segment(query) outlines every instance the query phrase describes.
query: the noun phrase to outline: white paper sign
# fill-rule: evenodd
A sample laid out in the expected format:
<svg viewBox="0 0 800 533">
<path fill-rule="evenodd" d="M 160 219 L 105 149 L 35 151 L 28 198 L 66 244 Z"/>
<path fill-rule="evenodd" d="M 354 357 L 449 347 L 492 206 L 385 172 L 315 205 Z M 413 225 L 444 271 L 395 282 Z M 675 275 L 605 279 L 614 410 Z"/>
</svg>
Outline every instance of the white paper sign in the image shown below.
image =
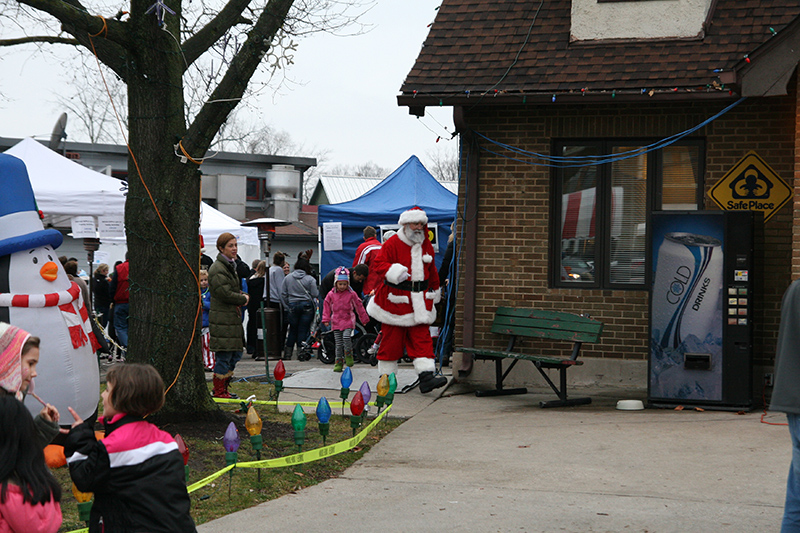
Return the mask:
<svg viewBox="0 0 800 533">
<path fill-rule="evenodd" d="M 125 238 L 124 221 L 124 217 L 120 216 L 100 216 L 98 218 L 100 238 Z"/>
<path fill-rule="evenodd" d="M 94 252 L 94 264 L 99 264 L 104 263 L 108 264 L 110 255 L 108 252 L 98 250 Z"/>
<path fill-rule="evenodd" d="M 72 217 L 71 221 L 72 233 L 73 238 L 95 238 L 97 237 L 94 219 L 92 216 L 78 216 L 76 217 Z"/>
<path fill-rule="evenodd" d="M 341 222 L 327 222 L 323 224 L 323 237 L 324 249 L 327 251 L 338 251 L 342 250 L 342 226 Z"/>
</svg>

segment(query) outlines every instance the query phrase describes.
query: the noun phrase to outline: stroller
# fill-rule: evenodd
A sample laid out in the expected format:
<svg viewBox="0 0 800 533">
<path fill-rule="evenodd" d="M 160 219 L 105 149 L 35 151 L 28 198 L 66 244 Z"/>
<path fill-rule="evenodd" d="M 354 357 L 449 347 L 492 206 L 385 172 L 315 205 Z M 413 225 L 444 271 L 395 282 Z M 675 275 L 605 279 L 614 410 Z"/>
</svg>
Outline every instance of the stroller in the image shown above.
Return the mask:
<svg viewBox="0 0 800 533">
<path fill-rule="evenodd" d="M 298 359 L 302 361 L 309 361 L 313 355 L 313 350 L 316 349 L 318 359 L 325 364 L 333 364 L 335 360 L 335 342 L 332 330 L 322 331 L 321 316 L 315 302 L 315 315 L 310 330 L 309 338 L 301 344 Z M 357 321 L 351 338 L 353 346 L 354 361 L 377 366 L 377 357 L 367 352 L 377 337 L 377 333 L 372 320 L 366 326 Z"/>
<path fill-rule="evenodd" d="M 316 298 L 314 301 L 314 317 L 310 329 L 309 337 L 301 343 L 298 353 L 298 361 L 308 361 L 312 358 L 314 348 L 319 349 L 318 355 L 320 360 L 327 364 L 332 363 L 334 358 L 333 351 L 330 352 L 330 361 L 327 361 L 327 355 L 323 353 L 323 347 L 321 327 L 321 318 L 318 306 Z"/>
</svg>

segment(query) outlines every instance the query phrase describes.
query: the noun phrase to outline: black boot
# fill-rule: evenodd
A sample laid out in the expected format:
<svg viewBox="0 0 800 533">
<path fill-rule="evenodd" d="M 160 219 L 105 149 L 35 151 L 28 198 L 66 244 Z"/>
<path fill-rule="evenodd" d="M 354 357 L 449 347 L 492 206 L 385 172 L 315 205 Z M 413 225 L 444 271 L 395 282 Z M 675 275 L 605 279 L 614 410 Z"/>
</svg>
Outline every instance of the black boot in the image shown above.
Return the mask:
<svg viewBox="0 0 800 533">
<path fill-rule="evenodd" d="M 419 373 L 419 384 L 420 392 L 425 393 L 432 391 L 432 390 L 447 385 L 447 379 L 443 376 L 434 376 L 433 371 L 427 371 Z"/>
</svg>

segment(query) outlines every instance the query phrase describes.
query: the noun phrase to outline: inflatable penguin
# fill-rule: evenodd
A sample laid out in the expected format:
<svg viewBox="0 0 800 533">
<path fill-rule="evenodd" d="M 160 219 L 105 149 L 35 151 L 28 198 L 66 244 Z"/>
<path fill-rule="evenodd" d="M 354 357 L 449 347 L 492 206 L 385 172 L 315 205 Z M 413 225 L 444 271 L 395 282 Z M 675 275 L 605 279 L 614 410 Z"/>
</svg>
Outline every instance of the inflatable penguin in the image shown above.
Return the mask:
<svg viewBox="0 0 800 533">
<path fill-rule="evenodd" d="M 58 259 L 55 250 L 64 239 L 58 230 L 44 228 L 35 204 L 34 196 L 25 165 L 19 158 L 0 153 L 0 268 L 0 320 L 19 327 L 40 338 L 40 359 L 35 380 L 36 394 L 59 409 L 63 421 L 72 421 L 67 407 L 71 407 L 84 419 L 96 412 L 99 396 L 99 365 L 95 355 L 98 345 L 91 328 L 90 319 L 78 285 L 70 281 Z M 41 410 L 41 406 L 29 395 L 25 404 L 34 415 Z"/>
</svg>

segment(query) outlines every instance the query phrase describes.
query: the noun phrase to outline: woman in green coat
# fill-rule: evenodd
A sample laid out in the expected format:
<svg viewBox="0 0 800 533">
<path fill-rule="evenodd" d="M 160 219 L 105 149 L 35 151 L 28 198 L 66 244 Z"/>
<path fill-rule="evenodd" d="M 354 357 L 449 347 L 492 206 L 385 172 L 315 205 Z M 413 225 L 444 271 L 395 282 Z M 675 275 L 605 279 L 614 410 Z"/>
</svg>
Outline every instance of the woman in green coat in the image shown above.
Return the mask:
<svg viewBox="0 0 800 533">
<path fill-rule="evenodd" d="M 209 316 L 210 340 L 209 350 L 215 352 L 216 360 L 213 377 L 213 397 L 228 398 L 233 397 L 228 389 L 236 364 L 241 358 L 245 343 L 242 322 L 241 307 L 248 303 L 250 297 L 241 290 L 236 272 L 236 261 L 238 246 L 235 236 L 226 232 L 219 235 L 216 246 L 219 252 L 215 261 L 208 270 L 211 298 Z"/>
</svg>

